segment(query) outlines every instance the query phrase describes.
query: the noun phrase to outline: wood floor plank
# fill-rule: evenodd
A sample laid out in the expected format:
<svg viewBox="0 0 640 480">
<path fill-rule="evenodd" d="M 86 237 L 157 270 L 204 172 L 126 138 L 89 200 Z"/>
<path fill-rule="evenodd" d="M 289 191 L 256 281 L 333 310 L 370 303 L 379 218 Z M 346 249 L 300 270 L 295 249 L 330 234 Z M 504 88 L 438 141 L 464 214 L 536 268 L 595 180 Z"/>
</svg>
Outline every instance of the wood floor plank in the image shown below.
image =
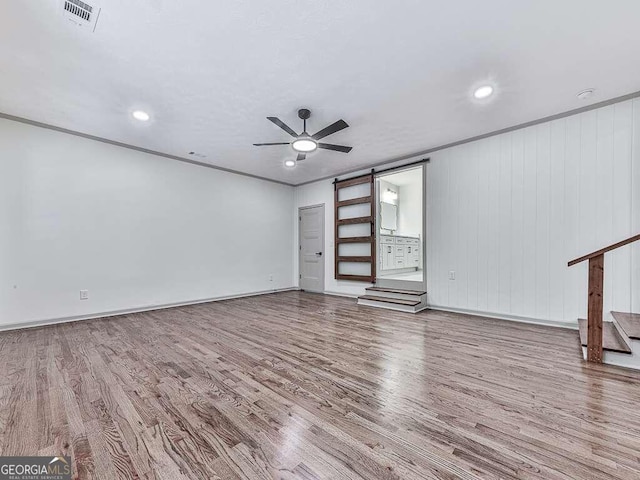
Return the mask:
<svg viewBox="0 0 640 480">
<path fill-rule="evenodd" d="M 71 454 L 77 478 L 218 479 L 392 479 L 605 479 L 640 479 L 640 378 L 636 372 L 611 366 L 584 364 L 576 331 L 435 311 L 413 314 L 360 307 L 351 299 L 298 292 L 290 292 L 0 333 L 0 444 L 3 454 Z"/>
</svg>

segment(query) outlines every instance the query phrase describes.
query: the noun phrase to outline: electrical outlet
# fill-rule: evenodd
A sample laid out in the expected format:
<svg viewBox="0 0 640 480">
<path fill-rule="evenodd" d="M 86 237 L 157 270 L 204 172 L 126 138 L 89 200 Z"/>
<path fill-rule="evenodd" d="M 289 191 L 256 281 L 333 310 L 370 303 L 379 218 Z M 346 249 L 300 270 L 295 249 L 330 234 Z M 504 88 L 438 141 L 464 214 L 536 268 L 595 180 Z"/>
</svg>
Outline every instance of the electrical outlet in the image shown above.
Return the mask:
<svg viewBox="0 0 640 480">
<path fill-rule="evenodd" d="M 273 282 L 273 274 L 270 274 L 269 277 L 269 281 L 272 282 Z"/>
<path fill-rule="evenodd" d="M 87 290 L 80 290 L 80 300 L 85 300 L 89 299 L 89 291 Z"/>
<path fill-rule="evenodd" d="M 455 280 L 455 271 L 450 271 L 449 274 L 449 280 Z"/>
</svg>

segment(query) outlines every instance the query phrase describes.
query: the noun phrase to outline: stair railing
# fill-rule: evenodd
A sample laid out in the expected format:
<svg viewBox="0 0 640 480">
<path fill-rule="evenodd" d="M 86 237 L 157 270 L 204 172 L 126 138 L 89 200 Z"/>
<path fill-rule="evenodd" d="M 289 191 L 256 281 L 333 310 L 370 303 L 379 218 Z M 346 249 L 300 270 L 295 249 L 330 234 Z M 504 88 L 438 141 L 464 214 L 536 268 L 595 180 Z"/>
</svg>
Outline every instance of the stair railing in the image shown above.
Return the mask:
<svg viewBox="0 0 640 480">
<path fill-rule="evenodd" d="M 591 253 L 568 262 L 569 267 L 588 260 L 589 269 L 588 292 L 587 340 L 587 362 L 602 363 L 603 349 L 603 298 L 604 276 L 604 254 L 611 251 L 634 242 L 640 240 L 640 233 L 631 237 Z"/>
</svg>

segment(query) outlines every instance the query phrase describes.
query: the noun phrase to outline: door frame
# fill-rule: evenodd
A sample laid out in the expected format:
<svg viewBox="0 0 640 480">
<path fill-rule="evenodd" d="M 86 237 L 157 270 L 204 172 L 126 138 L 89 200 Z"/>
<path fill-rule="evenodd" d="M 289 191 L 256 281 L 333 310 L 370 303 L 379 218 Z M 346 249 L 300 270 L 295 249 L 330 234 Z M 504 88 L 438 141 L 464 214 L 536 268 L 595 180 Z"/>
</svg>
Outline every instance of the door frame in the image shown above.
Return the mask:
<svg viewBox="0 0 640 480">
<path fill-rule="evenodd" d="M 325 227 L 326 220 L 325 215 L 325 203 L 311 205 L 298 207 L 298 215 L 299 219 L 298 224 L 298 270 L 299 276 L 298 283 L 298 287 L 302 290 L 310 292 L 323 293 L 325 289 L 326 273 L 326 250 Z M 302 237 L 301 227 L 302 225 L 302 210 L 307 210 L 314 208 L 322 208 L 322 213 L 321 217 L 322 221 L 321 229 L 322 231 L 321 235 L 322 243 L 322 260 L 321 264 L 322 268 L 322 290 L 313 290 L 303 289 L 301 285 L 303 260 L 303 255 L 301 247 Z"/>
<path fill-rule="evenodd" d="M 375 285 L 384 287 L 413 290 L 422 289 L 421 291 L 426 291 L 427 281 L 427 208 L 426 202 L 427 196 L 427 171 L 428 159 L 420 164 L 411 164 L 395 168 L 387 169 L 375 173 L 375 216 L 374 221 L 376 236 L 376 254 L 379 258 L 381 250 L 380 235 L 380 196 L 379 179 L 391 174 L 413 169 L 422 168 L 422 224 L 421 253 L 423 277 L 422 282 L 401 280 L 387 279 L 378 276 L 378 271 L 376 271 Z"/>
</svg>

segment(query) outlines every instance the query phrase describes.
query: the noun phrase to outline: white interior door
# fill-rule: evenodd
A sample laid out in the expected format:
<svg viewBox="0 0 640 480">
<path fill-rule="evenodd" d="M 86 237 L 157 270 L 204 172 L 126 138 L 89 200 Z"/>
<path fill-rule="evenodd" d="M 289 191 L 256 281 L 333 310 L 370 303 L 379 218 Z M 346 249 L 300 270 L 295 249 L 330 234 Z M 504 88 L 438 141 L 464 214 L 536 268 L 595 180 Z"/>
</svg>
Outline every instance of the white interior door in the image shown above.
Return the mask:
<svg viewBox="0 0 640 480">
<path fill-rule="evenodd" d="M 301 289 L 309 291 L 320 292 L 324 292 L 324 266 L 325 262 L 324 239 L 324 205 L 299 208 L 299 249 L 300 253 L 299 266 L 300 274 L 299 285 Z"/>
</svg>

